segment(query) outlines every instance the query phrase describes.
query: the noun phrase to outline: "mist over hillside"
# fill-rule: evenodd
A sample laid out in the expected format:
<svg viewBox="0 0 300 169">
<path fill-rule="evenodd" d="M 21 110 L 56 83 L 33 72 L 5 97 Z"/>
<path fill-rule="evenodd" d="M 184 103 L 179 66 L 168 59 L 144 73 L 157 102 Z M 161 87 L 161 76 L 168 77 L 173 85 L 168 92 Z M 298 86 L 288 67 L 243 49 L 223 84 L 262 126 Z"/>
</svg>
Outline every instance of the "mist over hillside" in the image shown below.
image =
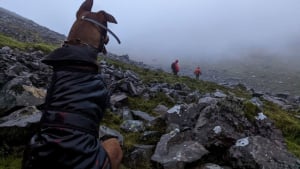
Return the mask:
<svg viewBox="0 0 300 169">
<path fill-rule="evenodd" d="M 272 51 L 266 49 L 256 48 L 249 49 L 242 51 L 232 51 L 233 55 L 229 56 L 217 57 L 208 55 L 189 57 L 182 56 L 174 57 L 174 60 L 178 58 L 181 70 L 179 74 L 194 77 L 193 72 L 196 66 L 200 66 L 203 74 L 199 77 L 203 80 L 211 81 L 226 85 L 239 84 L 237 83 L 243 84 L 248 87 L 257 90 L 274 94 L 275 93 L 288 93 L 292 95 L 300 95 L 300 52 L 298 48 L 296 48 L 298 42 L 294 41 L 289 48 L 285 48 L 284 50 Z M 156 67 L 160 67 L 171 73 L 170 64 L 173 60 L 161 58 L 161 60 L 153 59 L 146 60 L 146 63 Z"/>
<path fill-rule="evenodd" d="M 253 46 L 237 45 L 224 51 L 217 46 L 215 46 L 215 53 L 200 52 L 194 53 L 198 47 L 193 45 L 179 46 L 176 48 L 182 48 L 181 52 L 176 52 L 173 56 L 169 56 L 157 58 L 154 54 L 160 51 L 158 50 L 152 53 L 146 52 L 137 57 L 128 55 L 130 58 L 170 72 L 170 64 L 174 59 L 179 59 L 181 68 L 180 75 L 193 76 L 193 71 L 195 67 L 199 65 L 202 69 L 202 80 L 212 81 L 224 84 L 233 84 L 240 83 L 254 89 L 272 93 L 278 93 L 287 92 L 293 95 L 300 95 L 300 51 L 299 47 L 300 43 L 300 35 L 292 37 L 289 41 L 271 43 L 269 45 Z M 0 7 L 0 33 L 4 34 L 25 42 L 42 42 L 58 44 L 62 43 L 66 36 L 39 25 L 32 21 Z M 208 39 L 203 38 L 199 40 L 199 46 L 203 45 Z M 115 53 L 115 51 L 108 49 L 110 53 Z M 208 50 L 214 47 L 210 46 Z"/>
<path fill-rule="evenodd" d="M 232 49 L 230 54 L 226 53 L 218 55 L 204 54 L 195 54 L 191 55 L 187 54 L 177 54 L 171 57 L 162 57 L 158 59 L 156 56 L 139 58 L 134 58 L 157 68 L 161 68 L 168 72 L 171 72 L 170 64 L 176 59 L 179 59 L 180 69 L 179 74 L 194 77 L 193 72 L 196 66 L 200 66 L 202 70 L 202 74 L 200 78 L 203 80 L 216 82 L 221 84 L 230 85 L 239 83 L 244 85 L 249 88 L 273 94 L 280 93 L 288 93 L 292 95 L 300 95 L 300 51 L 298 47 L 300 43 L 295 37 L 290 41 L 289 46 L 282 46 L 278 48 L 263 48 L 253 47 Z"/>
</svg>

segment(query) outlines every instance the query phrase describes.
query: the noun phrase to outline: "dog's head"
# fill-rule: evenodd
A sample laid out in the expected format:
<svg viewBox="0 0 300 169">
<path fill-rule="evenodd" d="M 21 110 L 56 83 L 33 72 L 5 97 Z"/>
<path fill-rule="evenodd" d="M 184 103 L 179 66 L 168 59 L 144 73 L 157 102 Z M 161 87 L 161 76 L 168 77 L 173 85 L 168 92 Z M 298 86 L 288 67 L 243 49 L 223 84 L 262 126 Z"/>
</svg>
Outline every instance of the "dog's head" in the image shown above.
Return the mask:
<svg viewBox="0 0 300 169">
<path fill-rule="evenodd" d="M 80 7 L 76 14 L 76 20 L 72 26 L 67 39 L 66 43 L 68 43 L 74 45 L 80 45 L 85 44 L 97 49 L 98 51 L 99 52 L 106 53 L 106 50 L 105 45 L 108 43 L 109 39 L 107 35 L 107 31 L 108 31 L 112 32 L 107 28 L 107 22 L 114 23 L 118 24 L 117 23 L 116 19 L 110 14 L 104 11 L 95 12 L 91 12 L 91 9 L 93 4 L 93 0 L 85 0 L 81 6 Z"/>
</svg>

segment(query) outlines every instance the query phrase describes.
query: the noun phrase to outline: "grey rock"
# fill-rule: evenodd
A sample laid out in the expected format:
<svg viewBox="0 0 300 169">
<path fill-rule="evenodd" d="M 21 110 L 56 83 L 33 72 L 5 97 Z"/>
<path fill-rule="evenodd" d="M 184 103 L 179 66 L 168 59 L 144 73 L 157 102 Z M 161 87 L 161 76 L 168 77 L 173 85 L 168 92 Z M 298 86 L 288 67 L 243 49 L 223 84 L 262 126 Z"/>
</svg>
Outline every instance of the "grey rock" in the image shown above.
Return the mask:
<svg viewBox="0 0 300 169">
<path fill-rule="evenodd" d="M 39 110 L 37 110 L 35 106 L 29 106 L 31 107 L 26 107 L 12 113 L 7 116 L 1 118 L 0 121 L 0 127 L 15 127 L 13 126 L 22 127 L 26 127 L 31 124 L 39 122 L 42 114 Z"/>
<path fill-rule="evenodd" d="M 220 91 L 215 91 L 217 92 L 213 93 L 213 96 L 217 98 L 223 98 L 227 96 L 227 95 Z"/>
<path fill-rule="evenodd" d="M 141 132 L 145 130 L 145 126 L 143 122 L 138 120 L 125 120 L 121 125 L 121 129 L 122 129 L 127 132 Z"/>
<path fill-rule="evenodd" d="M 183 169 L 186 163 L 189 163 L 194 162 L 200 159 L 204 155 L 208 153 L 208 151 L 198 142 L 190 140 L 189 137 L 186 137 L 181 134 L 177 132 L 174 133 L 170 132 L 170 133 L 163 135 L 158 143 L 156 147 L 155 152 L 151 158 L 154 161 L 164 166 L 164 168 L 172 168 Z"/>
<path fill-rule="evenodd" d="M 121 145 L 125 144 L 124 143 L 124 138 L 121 133 L 115 130 L 103 125 L 100 125 L 99 130 L 99 138 L 100 138 L 107 135 L 111 136 L 115 136 L 117 138 Z"/>
<path fill-rule="evenodd" d="M 300 168 L 300 164 L 297 162 L 297 158 L 286 151 L 286 149 L 282 148 L 272 141 L 270 139 L 259 136 L 253 136 L 249 138 L 249 144 L 242 146 L 238 146 L 236 145 L 231 147 L 229 151 L 231 160 L 230 161 L 232 164 L 233 168 L 244 168 L 255 169 L 259 168 L 270 169 L 296 169 Z"/>
<path fill-rule="evenodd" d="M 224 168 L 216 164 L 208 163 L 206 164 L 205 164 L 199 169 L 224 169 Z"/>
<path fill-rule="evenodd" d="M 124 108 L 123 110 L 122 108 L 121 116 L 122 114 L 122 119 L 125 120 L 133 120 L 133 116 L 130 110 L 126 108 Z"/>
<path fill-rule="evenodd" d="M 147 121 L 145 122 L 150 122 L 154 120 L 156 118 L 152 116 L 145 112 L 144 112 L 137 110 L 132 110 L 132 112 L 131 110 L 132 114 L 140 120 Z"/>
<path fill-rule="evenodd" d="M 124 162 L 125 160 L 126 165 L 130 167 L 131 168 L 146 168 L 150 166 L 148 166 L 151 162 L 151 155 L 152 155 L 155 148 L 155 146 L 153 145 L 135 145 L 133 149 L 128 155 L 123 158 L 125 158 Z"/>
<path fill-rule="evenodd" d="M 119 106 L 123 104 L 124 103 L 126 103 L 128 98 L 126 94 L 124 93 L 117 93 L 113 94 L 110 98 L 110 103 L 115 106 Z"/>
</svg>

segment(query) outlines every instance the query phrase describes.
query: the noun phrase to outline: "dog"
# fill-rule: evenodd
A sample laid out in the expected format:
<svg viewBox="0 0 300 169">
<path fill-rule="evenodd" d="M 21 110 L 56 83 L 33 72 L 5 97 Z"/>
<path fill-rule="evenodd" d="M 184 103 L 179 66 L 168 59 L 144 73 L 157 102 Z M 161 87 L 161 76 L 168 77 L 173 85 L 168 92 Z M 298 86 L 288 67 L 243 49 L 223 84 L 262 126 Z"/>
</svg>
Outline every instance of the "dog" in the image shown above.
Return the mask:
<svg viewBox="0 0 300 169">
<path fill-rule="evenodd" d="M 51 83 L 47 91 L 45 102 L 42 107 L 42 117 L 40 121 L 40 130 L 34 134 L 24 152 L 22 164 L 22 169 L 48 169 L 53 168 L 76 169 L 118 169 L 123 157 L 123 153 L 121 147 L 117 138 L 111 137 L 105 137 L 108 139 L 99 139 L 99 124 L 103 116 L 105 109 L 109 107 L 109 92 L 104 81 L 98 72 L 97 56 L 99 52 L 107 53 L 105 46 L 109 41 L 107 32 L 111 33 L 119 43 L 118 37 L 112 31 L 107 28 L 107 22 L 117 23 L 116 19 L 110 14 L 104 11 L 92 12 L 93 0 L 85 0 L 80 7 L 76 14 L 76 20 L 72 26 L 68 36 L 62 47 L 55 50 L 43 59 L 42 62 L 53 67 L 53 73 Z"/>
</svg>

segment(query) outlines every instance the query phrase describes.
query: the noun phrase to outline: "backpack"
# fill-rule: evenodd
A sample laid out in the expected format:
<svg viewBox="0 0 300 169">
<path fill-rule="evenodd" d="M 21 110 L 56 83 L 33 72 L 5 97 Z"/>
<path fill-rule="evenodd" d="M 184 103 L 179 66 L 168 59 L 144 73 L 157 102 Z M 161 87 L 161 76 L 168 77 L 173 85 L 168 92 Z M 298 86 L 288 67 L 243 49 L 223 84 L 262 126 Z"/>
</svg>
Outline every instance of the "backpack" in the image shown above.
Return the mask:
<svg viewBox="0 0 300 169">
<path fill-rule="evenodd" d="M 175 67 L 175 63 L 174 61 L 171 65 L 171 69 L 173 70 L 177 69 Z"/>
</svg>

